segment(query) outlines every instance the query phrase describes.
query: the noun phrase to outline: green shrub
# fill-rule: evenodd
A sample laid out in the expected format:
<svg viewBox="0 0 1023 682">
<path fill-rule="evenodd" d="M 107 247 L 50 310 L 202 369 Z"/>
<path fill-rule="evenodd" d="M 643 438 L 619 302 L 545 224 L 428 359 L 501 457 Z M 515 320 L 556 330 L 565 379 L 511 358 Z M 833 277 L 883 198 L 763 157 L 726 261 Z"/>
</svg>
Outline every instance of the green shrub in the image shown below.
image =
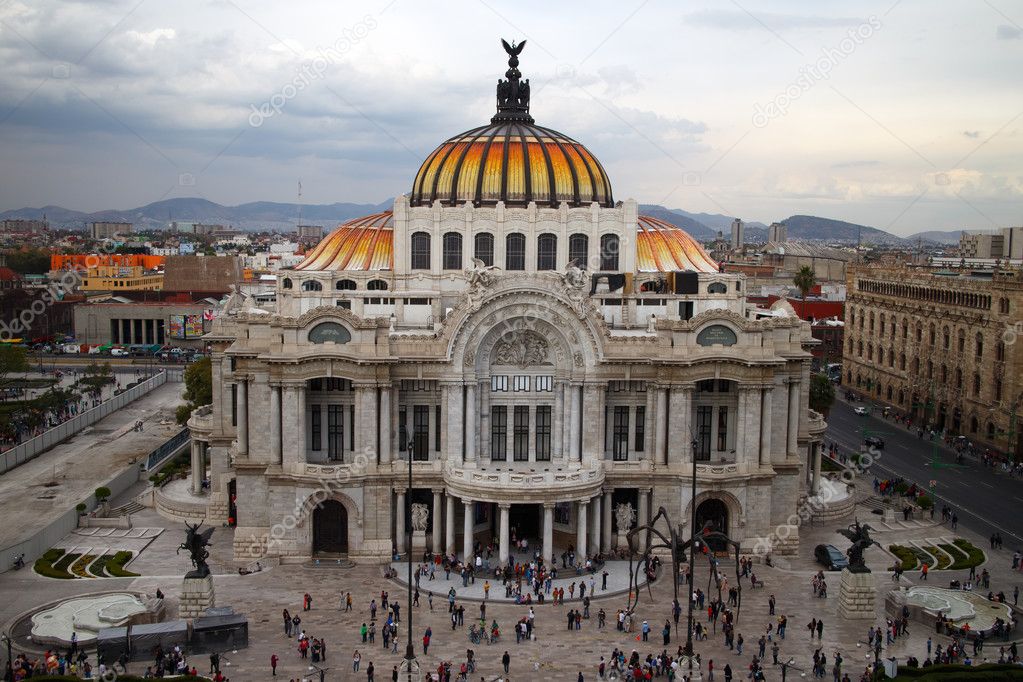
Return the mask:
<svg viewBox="0 0 1023 682">
<path fill-rule="evenodd" d="M 79 515 L 86 513 L 87 506 L 84 502 L 76 505 L 76 510 Z"/>
<path fill-rule="evenodd" d="M 937 566 L 933 567 L 939 570 L 943 570 L 949 568 L 952 562 L 944 553 L 939 551 L 937 547 L 931 546 L 925 546 L 924 549 L 937 559 Z"/>
<path fill-rule="evenodd" d="M 149 479 L 156 487 L 160 487 L 176 476 L 187 472 L 191 470 L 190 452 L 186 450 L 166 464 L 157 472 L 151 475 Z"/>
<path fill-rule="evenodd" d="M 66 551 L 62 549 L 53 548 L 46 552 L 34 562 L 34 569 L 37 573 L 46 577 L 61 579 L 71 579 L 74 577 L 65 570 L 57 570 L 53 564 L 59 561 Z"/>
<path fill-rule="evenodd" d="M 81 556 L 78 554 L 64 554 L 60 560 L 56 561 L 53 565 L 54 570 L 59 572 L 68 573 L 69 566 Z"/>
<path fill-rule="evenodd" d="M 128 563 L 132 557 L 132 552 L 128 551 L 120 551 L 114 554 L 112 559 L 106 562 L 105 568 L 106 574 L 112 577 L 137 577 L 141 575 L 124 569 L 124 565 Z"/>
<path fill-rule="evenodd" d="M 918 506 L 923 510 L 927 510 L 931 509 L 934 505 L 933 499 L 930 495 L 924 494 L 918 497 L 916 501 Z"/>
<path fill-rule="evenodd" d="M 888 547 L 889 551 L 899 559 L 902 570 L 907 571 L 915 569 L 918 563 L 917 555 L 908 547 L 893 544 Z"/>
<path fill-rule="evenodd" d="M 103 486 L 97 488 L 94 493 L 98 503 L 102 503 L 111 497 L 112 491 L 107 487 Z"/>
</svg>

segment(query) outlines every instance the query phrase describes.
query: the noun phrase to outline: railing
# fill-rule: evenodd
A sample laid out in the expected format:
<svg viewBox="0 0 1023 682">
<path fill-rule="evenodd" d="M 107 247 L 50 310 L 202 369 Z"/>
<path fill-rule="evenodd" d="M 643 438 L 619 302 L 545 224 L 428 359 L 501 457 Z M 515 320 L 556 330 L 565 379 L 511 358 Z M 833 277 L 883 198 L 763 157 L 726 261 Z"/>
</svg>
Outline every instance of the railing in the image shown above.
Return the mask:
<svg viewBox="0 0 1023 682">
<path fill-rule="evenodd" d="M 51 429 L 10 449 L 0 455 L 0 475 L 28 461 L 84 429 L 109 415 L 167 382 L 167 372 L 162 372 L 126 390 L 95 407 L 83 412 Z"/>
<path fill-rule="evenodd" d="M 146 461 L 145 470 L 150 471 L 156 468 L 181 448 L 189 439 L 189 430 L 185 427 L 171 438 L 149 454 Z"/>
</svg>

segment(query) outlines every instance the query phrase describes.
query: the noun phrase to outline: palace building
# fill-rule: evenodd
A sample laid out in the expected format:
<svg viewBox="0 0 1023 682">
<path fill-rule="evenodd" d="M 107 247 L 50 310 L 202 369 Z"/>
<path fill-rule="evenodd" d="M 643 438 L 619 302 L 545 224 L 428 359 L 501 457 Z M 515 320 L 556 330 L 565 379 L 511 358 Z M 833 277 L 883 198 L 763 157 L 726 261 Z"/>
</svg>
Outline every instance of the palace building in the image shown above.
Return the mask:
<svg viewBox="0 0 1023 682">
<path fill-rule="evenodd" d="M 297 562 L 325 556 L 380 563 L 406 551 L 406 527 L 415 521 L 426 548 L 470 557 L 476 541 L 497 545 L 501 562 L 509 558 L 511 536 L 531 538 L 547 558 L 570 545 L 581 557 L 614 547 L 630 507 L 641 524 L 663 506 L 675 521 L 687 522 L 695 503 L 698 527 L 710 522 L 747 548 L 767 537 L 784 537 L 774 552 L 795 552 L 799 529 L 789 525 L 801 499 L 819 484 L 823 418 L 808 407 L 811 327 L 790 312 L 758 317 L 745 297 L 745 275 L 723 273 L 698 242 L 677 227 L 639 214 L 635 200 L 615 201 L 611 180 L 593 152 L 568 136 L 537 124 L 530 113 L 529 86 L 517 69 L 519 48 L 510 48 L 509 68 L 497 89 L 497 111 L 489 123 L 450 138 L 426 157 L 407 194 L 397 197 L 391 210 L 347 222 L 326 236 L 297 267 L 279 273 L 274 302 L 232 294 L 211 325 L 214 401 L 191 416 L 196 494 L 203 494 L 207 518 L 236 522 L 234 553 L 238 560 L 268 557 Z M 698 494 L 691 499 L 690 479 L 695 465 Z M 207 466 L 211 492 L 202 492 Z"/>
</svg>

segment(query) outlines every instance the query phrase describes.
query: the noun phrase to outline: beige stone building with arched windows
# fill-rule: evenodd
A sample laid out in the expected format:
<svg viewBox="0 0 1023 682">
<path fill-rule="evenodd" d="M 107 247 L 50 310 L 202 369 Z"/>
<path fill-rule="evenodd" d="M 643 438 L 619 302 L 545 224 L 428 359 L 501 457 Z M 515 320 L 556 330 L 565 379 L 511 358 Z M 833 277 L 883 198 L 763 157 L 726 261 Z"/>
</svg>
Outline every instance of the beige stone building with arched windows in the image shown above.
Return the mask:
<svg viewBox="0 0 1023 682">
<path fill-rule="evenodd" d="M 582 555 L 610 549 L 616 543 L 619 505 L 630 504 L 642 523 L 660 506 L 684 524 L 690 517 L 690 475 L 697 466 L 697 523 L 713 522 L 747 547 L 785 527 L 777 552 L 795 551 L 799 531 L 785 526 L 819 475 L 819 441 L 826 424 L 808 405 L 810 327 L 794 316 L 759 319 L 745 299 L 744 276 L 722 273 L 698 243 L 676 227 L 639 214 L 635 200 L 614 202 L 610 180 L 592 152 L 565 135 L 536 125 L 529 113 L 528 88 L 513 65 L 498 88 L 498 111 L 489 124 L 446 140 L 425 160 L 408 194 L 396 198 L 392 210 L 348 222 L 326 237 L 298 267 L 280 274 L 272 304 L 233 294 L 211 327 L 215 402 L 191 419 L 196 469 L 211 472 L 207 515 L 236 521 L 236 558 L 279 557 L 286 562 L 343 554 L 355 560 L 384 561 L 405 550 L 413 503 L 429 509 L 422 541 L 433 550 L 468 555 L 477 542 L 494 543 L 505 561 L 512 536 L 532 538 L 547 557 L 570 544 Z M 413 460 L 413 487 L 407 484 L 408 458 Z"/>
</svg>

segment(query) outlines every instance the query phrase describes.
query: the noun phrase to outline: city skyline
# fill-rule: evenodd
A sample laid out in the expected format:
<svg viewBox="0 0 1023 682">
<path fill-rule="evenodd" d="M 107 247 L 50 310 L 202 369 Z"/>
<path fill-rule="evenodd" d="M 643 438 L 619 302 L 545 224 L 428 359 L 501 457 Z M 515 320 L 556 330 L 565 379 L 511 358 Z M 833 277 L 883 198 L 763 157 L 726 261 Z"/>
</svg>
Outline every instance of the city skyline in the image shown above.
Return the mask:
<svg viewBox="0 0 1023 682">
<path fill-rule="evenodd" d="M 924 230 L 987 229 L 1016 224 L 1023 182 L 1011 162 L 1020 153 L 1023 97 L 1013 85 L 1023 46 L 1023 30 L 1010 5 L 953 3 L 936 16 L 921 2 L 883 2 L 860 8 L 862 15 L 818 6 L 810 16 L 794 3 L 731 4 L 724 9 L 696 3 L 680 7 L 589 5 L 582 23 L 575 8 L 457 3 L 432 12 L 397 0 L 344 9 L 311 3 L 291 14 L 270 4 L 197 4 L 177 13 L 150 3 L 0 5 L 0 49 L 11 66 L 0 78 L 0 136 L 9 166 L 0 194 L 0 210 L 53 204 L 84 211 L 140 206 L 164 198 L 198 196 L 229 205 L 261 200 L 295 202 L 300 178 L 305 203 L 376 203 L 408 189 L 423 158 L 447 136 L 490 119 L 494 84 L 505 68 L 498 38 L 528 40 L 519 68 L 533 84 L 533 114 L 538 122 L 575 137 L 602 159 L 617 198 L 767 222 L 806 213 L 878 227 L 901 236 Z"/>
</svg>

